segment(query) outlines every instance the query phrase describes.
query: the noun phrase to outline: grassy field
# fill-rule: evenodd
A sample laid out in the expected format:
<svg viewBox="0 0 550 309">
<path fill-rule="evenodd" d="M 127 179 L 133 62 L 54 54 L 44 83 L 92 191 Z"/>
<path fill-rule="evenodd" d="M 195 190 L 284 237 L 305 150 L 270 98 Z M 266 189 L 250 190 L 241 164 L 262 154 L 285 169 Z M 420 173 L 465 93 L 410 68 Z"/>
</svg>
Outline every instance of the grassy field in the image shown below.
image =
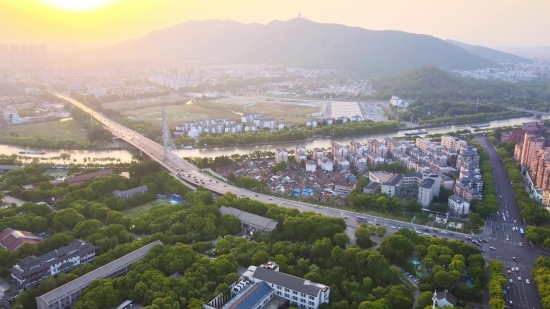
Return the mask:
<svg viewBox="0 0 550 309">
<path fill-rule="evenodd" d="M 203 101 L 196 103 L 190 103 L 183 101 L 176 102 L 168 100 L 149 101 L 148 104 L 138 103 L 133 104 L 129 101 L 104 104 L 104 107 L 121 111 L 123 115 L 130 116 L 147 121 L 155 125 L 160 125 L 162 116 L 161 112 L 163 106 L 166 110 L 166 113 L 169 125 L 172 127 L 183 122 L 211 118 L 220 118 L 239 119 L 243 113 L 257 113 L 266 117 L 273 117 L 278 121 L 282 121 L 296 123 L 305 123 L 310 114 L 322 112 L 326 108 L 324 103 L 305 103 L 270 101 L 259 97 L 255 98 L 247 97 L 234 97 L 215 100 Z"/>
<path fill-rule="evenodd" d="M 159 207 L 172 205 L 168 202 L 151 201 L 151 202 L 146 203 L 123 211 L 121 212 L 131 218 L 135 218 L 138 217 L 143 214 L 148 213 L 154 208 Z"/>
<path fill-rule="evenodd" d="M 86 138 L 87 132 L 80 129 L 80 127 L 72 120 L 66 120 L 64 121 L 45 122 L 39 123 L 27 124 L 12 126 L 3 129 L 4 134 L 5 133 L 15 132 L 18 136 L 25 136 L 42 137 L 62 140 L 66 139 L 73 140 L 85 140 Z"/>
</svg>

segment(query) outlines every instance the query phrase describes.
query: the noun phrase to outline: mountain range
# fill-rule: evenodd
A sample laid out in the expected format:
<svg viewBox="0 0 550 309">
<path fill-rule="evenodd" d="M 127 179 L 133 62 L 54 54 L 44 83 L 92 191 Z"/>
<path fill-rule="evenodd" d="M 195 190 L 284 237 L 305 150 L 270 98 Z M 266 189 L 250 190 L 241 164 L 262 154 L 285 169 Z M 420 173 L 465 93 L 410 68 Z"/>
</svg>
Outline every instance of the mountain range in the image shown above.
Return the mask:
<svg viewBox="0 0 550 309">
<path fill-rule="evenodd" d="M 481 46 L 477 46 L 459 42 L 451 40 L 445 40 L 448 42 L 464 49 L 475 55 L 488 60 L 495 63 L 529 63 L 533 62 L 533 60 L 525 58 L 512 54 L 504 52 Z"/>
<path fill-rule="evenodd" d="M 154 31 L 142 37 L 85 53 L 86 58 L 101 60 L 118 60 L 151 61 L 178 59 L 187 60 L 211 58 L 240 63 L 271 63 L 299 67 L 325 69 L 345 69 L 367 74 L 376 74 L 383 75 L 401 73 L 425 65 L 431 64 L 445 70 L 468 70 L 500 66 L 496 62 L 474 53 L 470 50 L 431 36 L 390 30 L 376 31 L 342 25 L 318 23 L 302 18 L 297 18 L 286 21 L 274 21 L 266 25 L 258 24 L 245 24 L 233 21 L 210 20 L 206 21 L 189 21 L 167 29 Z"/>
</svg>

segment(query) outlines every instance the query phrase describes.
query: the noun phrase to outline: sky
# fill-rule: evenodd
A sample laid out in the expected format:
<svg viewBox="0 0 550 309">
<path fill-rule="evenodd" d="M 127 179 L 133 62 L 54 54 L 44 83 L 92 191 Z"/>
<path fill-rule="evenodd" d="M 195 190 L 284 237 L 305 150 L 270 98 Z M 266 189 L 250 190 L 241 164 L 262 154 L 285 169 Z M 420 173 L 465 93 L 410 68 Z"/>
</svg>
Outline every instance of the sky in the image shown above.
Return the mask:
<svg viewBox="0 0 550 309">
<path fill-rule="evenodd" d="M 273 20 L 288 20 L 297 16 L 300 6 L 302 16 L 316 22 L 341 24 L 375 30 L 394 30 L 431 35 L 443 39 L 451 39 L 467 43 L 489 46 L 550 46 L 550 19 L 547 15 L 550 10 L 550 1 L 545 0 L 345 0 L 131 0 L 0 0 L 0 44 L 58 44 L 70 42 L 85 46 L 103 46 L 142 36 L 152 31 L 166 28 L 191 20 L 206 20 L 211 19 L 234 20 L 245 23 L 268 23 Z"/>
</svg>

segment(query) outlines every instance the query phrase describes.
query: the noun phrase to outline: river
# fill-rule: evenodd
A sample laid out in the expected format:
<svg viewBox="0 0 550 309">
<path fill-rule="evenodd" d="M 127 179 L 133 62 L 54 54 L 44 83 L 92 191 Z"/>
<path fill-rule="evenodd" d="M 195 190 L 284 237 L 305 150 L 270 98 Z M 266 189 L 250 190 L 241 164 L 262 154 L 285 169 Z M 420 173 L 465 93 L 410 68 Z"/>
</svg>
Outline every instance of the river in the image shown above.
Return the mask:
<svg viewBox="0 0 550 309">
<path fill-rule="evenodd" d="M 317 148 L 326 148 L 330 147 L 330 139 L 315 139 L 317 140 L 306 142 L 289 142 L 284 144 L 263 146 L 265 145 L 230 147 L 221 147 L 186 149 L 180 149 L 173 151 L 182 157 L 214 157 L 224 155 L 230 155 L 236 153 L 245 154 L 260 150 L 274 151 L 276 147 L 284 147 L 288 149 L 292 149 L 296 146 L 304 146 L 308 149 Z M 72 159 L 78 159 L 77 163 L 82 163 L 84 158 L 99 158 L 114 157 L 119 159 L 123 162 L 129 162 L 134 154 L 139 152 L 135 150 L 62 150 L 40 149 L 29 149 L 32 150 L 41 150 L 47 153 L 41 157 L 54 157 L 58 156 L 62 153 L 66 153 L 70 154 Z M 405 137 L 404 133 L 418 131 L 417 129 L 406 131 L 400 131 L 396 133 L 371 134 L 352 138 L 347 138 L 337 139 L 337 141 L 347 144 L 352 140 L 363 141 L 374 138 L 380 140 L 388 136 L 400 136 Z M 550 116 L 545 116 L 541 118 L 527 117 L 499 120 L 489 121 L 490 127 L 497 127 L 517 125 L 526 122 L 550 118 Z M 458 130 L 471 129 L 471 124 L 458 125 L 442 126 L 423 129 L 430 134 L 444 133 Z M 22 147 L 10 145 L 0 145 L 0 154 L 10 155 L 21 151 Z M 26 156 L 33 157 L 33 155 L 24 155 Z"/>
</svg>

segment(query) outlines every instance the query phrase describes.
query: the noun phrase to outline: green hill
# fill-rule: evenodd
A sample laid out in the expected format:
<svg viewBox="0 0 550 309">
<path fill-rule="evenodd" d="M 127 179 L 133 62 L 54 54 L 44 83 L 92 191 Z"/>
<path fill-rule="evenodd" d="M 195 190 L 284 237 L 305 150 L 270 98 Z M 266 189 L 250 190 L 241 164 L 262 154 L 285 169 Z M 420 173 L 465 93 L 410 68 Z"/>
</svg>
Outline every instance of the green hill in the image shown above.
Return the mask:
<svg viewBox="0 0 550 309">
<path fill-rule="evenodd" d="M 153 32 L 143 37 L 89 52 L 84 55 L 89 59 L 140 61 L 179 59 L 198 59 L 213 58 L 240 63 L 272 63 L 298 67 L 328 69 L 344 69 L 369 74 L 397 74 L 424 65 L 432 64 L 443 69 L 450 70 L 455 69 L 464 70 L 494 67 L 498 65 L 442 40 L 431 36 L 395 31 L 375 31 L 342 25 L 317 23 L 306 19 L 293 19 L 286 21 L 274 21 L 266 25 L 256 24 L 245 24 L 232 21 L 211 20 L 207 21 L 191 21 L 166 29 Z"/>
<path fill-rule="evenodd" d="M 389 100 L 393 94 L 403 99 L 407 99 L 413 102 L 408 111 L 404 112 L 403 117 L 410 117 L 427 119 L 447 116 L 450 117 L 480 113 L 497 113 L 506 111 L 507 106 L 516 106 L 542 110 L 546 109 L 547 101 L 550 97 L 550 86 L 547 81 L 537 81 L 529 83 L 510 83 L 498 80 L 480 80 L 455 76 L 438 68 L 425 66 L 397 76 L 378 80 L 373 83 L 376 93 L 376 98 L 385 100 Z M 479 99 L 479 104 L 476 112 L 476 103 Z"/>
</svg>

